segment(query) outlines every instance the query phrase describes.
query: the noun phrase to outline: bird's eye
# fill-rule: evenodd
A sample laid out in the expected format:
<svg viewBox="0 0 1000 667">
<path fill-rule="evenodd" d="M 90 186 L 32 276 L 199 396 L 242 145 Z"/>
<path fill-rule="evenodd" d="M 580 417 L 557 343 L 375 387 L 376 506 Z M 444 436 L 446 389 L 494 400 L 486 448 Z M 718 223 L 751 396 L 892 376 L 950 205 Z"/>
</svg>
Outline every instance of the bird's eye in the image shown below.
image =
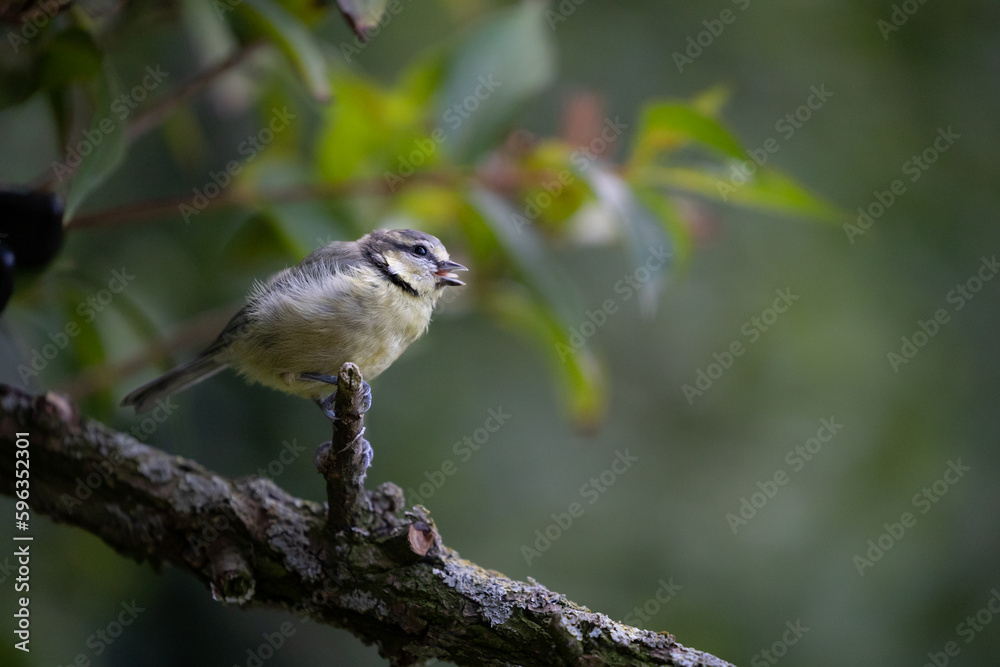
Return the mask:
<svg viewBox="0 0 1000 667">
<path fill-rule="evenodd" d="M 420 256 L 425 256 L 428 252 L 426 247 L 422 245 L 418 245 L 413 248 L 413 254 Z"/>
</svg>

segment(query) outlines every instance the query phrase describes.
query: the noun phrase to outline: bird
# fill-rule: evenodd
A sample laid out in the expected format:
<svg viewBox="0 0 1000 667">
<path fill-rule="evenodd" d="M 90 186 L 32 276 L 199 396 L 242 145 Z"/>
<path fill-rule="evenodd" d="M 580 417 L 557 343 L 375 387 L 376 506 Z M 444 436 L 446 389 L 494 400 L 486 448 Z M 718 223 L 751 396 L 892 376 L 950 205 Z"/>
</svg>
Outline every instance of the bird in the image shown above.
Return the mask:
<svg viewBox="0 0 1000 667">
<path fill-rule="evenodd" d="M 453 260 L 439 239 L 416 229 L 375 230 L 354 241 L 335 241 L 316 250 L 296 265 L 280 271 L 265 282 L 255 282 L 241 308 L 212 343 L 194 359 L 176 367 L 123 397 L 122 407 L 132 406 L 137 414 L 149 411 L 162 400 L 232 367 L 246 380 L 315 401 L 330 419 L 337 420 L 332 407 L 339 369 L 346 362 L 356 363 L 364 379 L 372 380 L 388 368 L 410 344 L 426 332 L 437 300 L 446 287 L 466 285 L 453 272 L 469 270 Z M 371 406 L 371 387 L 365 381 L 362 386 L 365 412 Z"/>
</svg>

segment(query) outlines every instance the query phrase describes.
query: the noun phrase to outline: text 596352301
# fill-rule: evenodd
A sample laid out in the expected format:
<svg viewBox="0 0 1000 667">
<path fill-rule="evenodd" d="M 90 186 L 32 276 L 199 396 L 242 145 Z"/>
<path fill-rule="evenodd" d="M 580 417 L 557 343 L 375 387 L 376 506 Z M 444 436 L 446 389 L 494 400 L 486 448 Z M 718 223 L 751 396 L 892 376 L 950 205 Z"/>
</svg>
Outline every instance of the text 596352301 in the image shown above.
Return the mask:
<svg viewBox="0 0 1000 667">
<path fill-rule="evenodd" d="M 26 594 L 30 591 L 30 544 L 17 544 L 14 550 L 14 555 L 17 566 L 17 574 L 14 585 L 14 591 L 25 595 L 16 599 L 15 624 L 14 634 L 16 638 L 15 647 L 28 653 L 30 636 L 29 598 Z M 15 526 L 22 534 L 29 529 L 30 515 L 28 502 L 29 498 L 30 455 L 28 433 L 16 433 L 15 464 Z M 30 541 L 32 537 L 16 533 L 13 538 L 14 542 Z"/>
</svg>

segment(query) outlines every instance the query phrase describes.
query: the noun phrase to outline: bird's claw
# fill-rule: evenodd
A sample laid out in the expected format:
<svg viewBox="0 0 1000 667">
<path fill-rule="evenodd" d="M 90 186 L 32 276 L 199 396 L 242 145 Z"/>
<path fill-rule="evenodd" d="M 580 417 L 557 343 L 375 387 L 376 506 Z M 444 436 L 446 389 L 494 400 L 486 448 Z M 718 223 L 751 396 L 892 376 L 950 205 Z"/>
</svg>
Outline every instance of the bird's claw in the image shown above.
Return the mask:
<svg viewBox="0 0 1000 667">
<path fill-rule="evenodd" d="M 335 412 L 333 407 L 337 392 L 336 390 L 322 400 L 317 399 L 317 403 L 325 415 L 332 421 L 338 421 L 339 419 Z M 366 382 L 362 380 L 361 387 L 361 407 L 358 413 L 363 415 L 369 411 L 372 405 L 372 391 L 370 385 Z M 317 381 L 332 385 L 336 387 L 338 383 L 338 378 L 332 375 L 316 373 L 301 373 L 300 378 L 307 380 Z"/>
<path fill-rule="evenodd" d="M 366 382 L 362 381 L 361 392 L 362 406 L 359 412 L 363 415 L 370 410 L 372 403 L 372 391 L 370 385 Z"/>
<path fill-rule="evenodd" d="M 339 420 L 333 408 L 334 401 L 336 397 L 336 391 L 335 391 L 322 400 L 316 400 L 319 406 L 323 412 L 330 420 L 335 422 Z"/>
</svg>

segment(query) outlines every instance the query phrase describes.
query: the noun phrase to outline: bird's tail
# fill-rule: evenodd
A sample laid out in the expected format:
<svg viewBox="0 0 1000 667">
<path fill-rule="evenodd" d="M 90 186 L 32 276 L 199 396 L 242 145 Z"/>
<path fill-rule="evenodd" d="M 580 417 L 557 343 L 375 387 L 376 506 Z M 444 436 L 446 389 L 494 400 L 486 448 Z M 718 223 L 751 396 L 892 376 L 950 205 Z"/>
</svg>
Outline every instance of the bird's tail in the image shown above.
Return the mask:
<svg viewBox="0 0 1000 667">
<path fill-rule="evenodd" d="M 188 362 L 176 367 L 160 377 L 136 389 L 123 398 L 121 406 L 133 406 L 137 414 L 145 412 L 155 407 L 156 401 L 162 398 L 179 392 L 210 377 L 227 368 L 229 364 L 212 355 L 204 354 Z"/>
</svg>

